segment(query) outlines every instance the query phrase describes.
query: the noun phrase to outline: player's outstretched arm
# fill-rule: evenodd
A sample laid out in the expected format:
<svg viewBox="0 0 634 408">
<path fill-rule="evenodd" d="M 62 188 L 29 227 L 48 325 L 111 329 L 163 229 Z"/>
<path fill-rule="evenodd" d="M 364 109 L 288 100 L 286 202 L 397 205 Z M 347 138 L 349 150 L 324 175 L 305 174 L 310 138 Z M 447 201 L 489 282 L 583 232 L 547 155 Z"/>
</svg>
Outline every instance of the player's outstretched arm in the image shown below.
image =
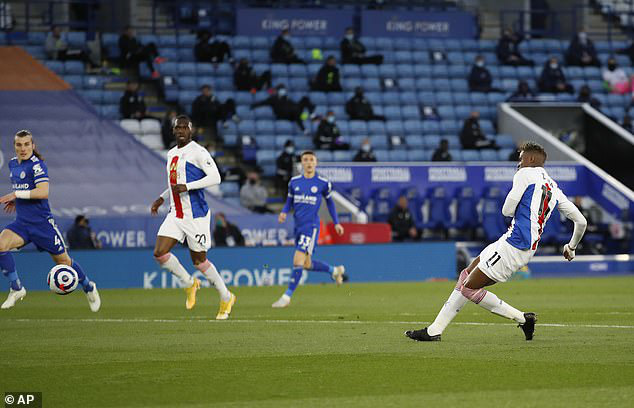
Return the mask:
<svg viewBox="0 0 634 408">
<path fill-rule="evenodd" d="M 574 258 L 576 249 L 584 234 L 587 226 L 587 220 L 575 205 L 567 199 L 562 199 L 558 205 L 558 210 L 574 223 L 574 227 L 572 236 L 570 242 L 564 246 L 563 255 L 569 262 Z"/>
</svg>

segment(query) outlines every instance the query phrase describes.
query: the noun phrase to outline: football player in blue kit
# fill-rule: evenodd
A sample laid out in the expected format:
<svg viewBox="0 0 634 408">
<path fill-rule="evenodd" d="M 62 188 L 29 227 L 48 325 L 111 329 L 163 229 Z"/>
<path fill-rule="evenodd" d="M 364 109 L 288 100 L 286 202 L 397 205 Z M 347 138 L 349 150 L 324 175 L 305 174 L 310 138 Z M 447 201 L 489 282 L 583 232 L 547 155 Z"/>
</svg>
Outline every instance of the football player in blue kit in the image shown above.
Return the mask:
<svg viewBox="0 0 634 408">
<path fill-rule="evenodd" d="M 330 273 L 333 279 L 339 285 L 345 280 L 345 268 L 341 265 L 334 267 L 324 262 L 311 259 L 318 240 L 320 222 L 318 213 L 322 201 L 322 197 L 326 199 L 327 207 L 335 225 L 335 230 L 338 235 L 344 234 L 344 228 L 339 222 L 334 202 L 331 197 L 332 185 L 328 180 L 316 174 L 317 158 L 313 151 L 304 151 L 301 156 L 301 162 L 303 169 L 303 174 L 292 178 L 289 183 L 287 201 L 278 218 L 279 223 L 285 223 L 289 210 L 294 209 L 294 221 L 295 249 L 292 274 L 287 290 L 271 307 L 276 308 L 283 308 L 289 305 L 293 294 L 301 279 L 304 269 L 311 271 Z"/>
<path fill-rule="evenodd" d="M 95 283 L 90 281 L 83 271 L 80 265 L 69 257 L 62 235 L 57 227 L 48 203 L 49 189 L 49 180 L 47 167 L 36 147 L 31 132 L 22 129 L 14 136 L 14 145 L 16 156 L 10 161 L 9 166 L 13 192 L 0 197 L 0 204 L 4 204 L 5 212 L 17 214 L 15 221 L 7 226 L 0 232 L 0 268 L 3 274 L 10 281 L 10 292 L 5 302 L 1 305 L 1 309 L 9 309 L 26 296 L 26 290 L 20 283 L 13 256 L 10 251 L 24 246 L 31 242 L 41 251 L 48 252 L 55 263 L 71 266 L 78 273 L 79 281 L 87 297 L 91 311 L 97 312 L 102 304 Z"/>
</svg>

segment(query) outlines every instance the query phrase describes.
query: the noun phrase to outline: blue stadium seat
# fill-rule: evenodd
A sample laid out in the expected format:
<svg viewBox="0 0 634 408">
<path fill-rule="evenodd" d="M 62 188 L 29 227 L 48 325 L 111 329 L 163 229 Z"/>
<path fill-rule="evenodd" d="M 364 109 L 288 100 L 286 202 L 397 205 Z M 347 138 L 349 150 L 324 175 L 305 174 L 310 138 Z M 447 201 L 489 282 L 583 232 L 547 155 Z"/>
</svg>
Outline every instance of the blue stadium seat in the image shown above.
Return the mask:
<svg viewBox="0 0 634 408">
<path fill-rule="evenodd" d="M 367 136 L 369 132 L 368 133 L 367 125 L 365 121 L 353 120 L 349 122 L 349 130 L 350 134 L 355 135 L 365 135 Z"/>
<path fill-rule="evenodd" d="M 437 186 L 431 188 L 427 195 L 428 211 L 427 222 L 424 224 L 425 228 L 434 229 L 441 228 L 446 229 L 451 226 L 451 215 L 449 211 L 450 203 L 451 201 L 446 192 L 445 188 L 441 186 Z"/>
<path fill-rule="evenodd" d="M 119 103 L 120 99 L 121 98 L 123 94 L 119 91 L 115 91 L 105 90 L 106 91 L 102 91 L 102 97 L 103 103 L 108 104 L 115 104 Z"/>
<path fill-rule="evenodd" d="M 457 191 L 456 198 L 456 220 L 452 226 L 459 229 L 472 228 L 474 229 L 479 227 L 479 218 L 477 209 L 478 199 L 475 195 L 472 187 L 462 187 Z"/>
<path fill-rule="evenodd" d="M 393 43 L 394 49 L 398 51 L 401 50 L 410 50 L 412 47 L 412 43 L 409 38 L 396 38 Z"/>
<path fill-rule="evenodd" d="M 258 148 L 264 149 L 267 150 L 274 150 L 275 148 L 275 136 L 271 134 L 258 133 L 256 137 L 257 144 Z"/>
<path fill-rule="evenodd" d="M 256 161 L 258 164 L 273 163 L 276 159 L 276 155 L 274 150 L 261 150 L 259 149 L 256 153 Z"/>
<path fill-rule="evenodd" d="M 333 160 L 337 162 L 349 162 L 353 159 L 355 152 L 351 151 L 334 151 L 333 154 Z"/>
<path fill-rule="evenodd" d="M 444 78 L 435 78 L 432 82 L 433 89 L 436 91 L 442 91 L 450 89 L 450 83 L 448 79 Z"/>
<path fill-rule="evenodd" d="M 388 134 L 393 135 L 403 135 L 404 133 L 403 122 L 399 120 L 388 120 L 386 123 L 386 130 Z"/>
<path fill-rule="evenodd" d="M 83 78 L 83 84 L 84 88 L 99 89 L 103 88 L 104 80 L 104 78 L 100 76 L 92 75 L 85 75 Z"/>
<path fill-rule="evenodd" d="M 498 152 L 495 150 L 489 149 L 485 149 L 480 151 L 480 159 L 483 161 L 497 161 L 498 156 Z"/>
<path fill-rule="evenodd" d="M 411 149 L 407 151 L 407 161 L 429 161 L 430 159 L 428 152 L 423 150 L 415 149 Z"/>
<path fill-rule="evenodd" d="M 269 49 L 272 44 L 269 38 L 264 36 L 255 36 L 251 38 L 250 45 L 251 49 Z"/>
<path fill-rule="evenodd" d="M 447 120 L 443 119 L 440 124 L 440 132 L 444 134 L 457 135 L 460 130 L 460 121 L 454 120 Z"/>
<path fill-rule="evenodd" d="M 384 92 L 383 95 L 383 105 L 400 105 L 399 94 L 396 92 L 391 91 L 389 92 Z"/>
<path fill-rule="evenodd" d="M 341 72 L 344 77 L 357 77 L 361 76 L 361 70 L 359 66 L 360 65 L 352 64 L 345 64 L 341 66 Z"/>
<path fill-rule="evenodd" d="M 449 105 L 453 104 L 453 96 L 451 92 L 443 91 L 441 91 L 436 93 L 436 103 L 440 105 Z M 462 102 L 464 101 L 459 101 Z"/>
<path fill-rule="evenodd" d="M 115 119 L 119 119 L 120 115 L 119 110 L 119 106 L 117 105 L 102 105 L 100 109 L 100 112 L 101 116 L 107 119 L 113 120 Z"/>
<path fill-rule="evenodd" d="M 379 66 L 379 75 L 382 77 L 386 77 L 395 78 L 397 77 L 397 73 L 395 65 L 391 64 L 383 64 Z"/>
<path fill-rule="evenodd" d="M 70 48 L 78 48 L 83 49 L 86 45 L 86 33 L 82 31 L 71 31 L 66 33 L 65 38 L 67 43 Z"/>
<path fill-rule="evenodd" d="M 422 122 L 423 132 L 425 134 L 438 134 L 440 131 L 440 124 L 436 121 L 424 121 Z"/>
<path fill-rule="evenodd" d="M 396 63 L 399 64 L 409 64 L 413 62 L 413 58 L 412 54 L 408 49 L 407 51 L 401 50 L 402 51 L 398 51 L 394 52 L 394 58 Z"/>
<path fill-rule="evenodd" d="M 196 41 L 196 36 L 193 34 L 182 34 L 177 36 L 177 42 L 180 48 L 181 47 L 193 49 L 195 45 Z M 161 41 L 160 39 L 159 42 Z"/>
<path fill-rule="evenodd" d="M 361 75 L 366 78 L 374 78 L 379 76 L 379 70 L 376 65 L 361 65 Z"/>
<path fill-rule="evenodd" d="M 406 105 L 402 107 L 401 112 L 403 118 L 407 120 L 408 119 L 418 119 L 420 118 L 420 114 L 419 109 L 417 106 L 410 105 Z"/>
<path fill-rule="evenodd" d="M 74 88 L 77 89 L 82 89 L 83 87 L 83 77 L 80 75 L 64 75 L 63 79 L 66 82 Z"/>
<path fill-rule="evenodd" d="M 271 133 L 271 134 L 275 132 L 275 124 L 273 120 L 263 119 L 259 119 L 257 120 L 256 121 L 256 132 L 259 134 L 267 133 Z"/>
<path fill-rule="evenodd" d="M 282 76 L 286 76 L 289 74 L 288 69 L 288 65 L 284 64 L 272 64 L 271 67 L 271 72 L 274 77 Z"/>
<path fill-rule="evenodd" d="M 432 74 L 432 70 L 433 66 L 429 65 L 419 64 L 414 64 L 413 68 L 414 70 L 414 75 L 417 77 L 428 77 Z"/>
<path fill-rule="evenodd" d="M 258 120 L 266 120 L 271 121 L 275 119 L 274 114 L 271 107 L 269 106 L 262 106 L 255 109 L 254 108 L 254 113 L 257 121 Z"/>
<path fill-rule="evenodd" d="M 456 116 L 454 106 L 450 105 L 442 105 L 437 108 L 438 113 L 442 119 L 451 119 L 453 120 Z"/>
<path fill-rule="evenodd" d="M 391 150 L 388 155 L 389 161 L 396 162 L 404 162 L 408 161 L 408 154 L 407 150 Z"/>
<path fill-rule="evenodd" d="M 238 125 L 238 130 L 239 134 L 255 135 L 255 121 L 249 120 L 242 120 Z"/>
<path fill-rule="evenodd" d="M 479 161 L 481 160 L 480 153 L 479 151 L 475 150 L 463 150 L 462 153 L 462 160 L 467 161 Z"/>
<path fill-rule="evenodd" d="M 335 159 L 334 158 L 333 152 L 325 150 L 318 150 L 314 153 L 316 153 L 317 157 L 320 162 L 331 162 Z"/>
<path fill-rule="evenodd" d="M 206 84 L 211 85 L 211 82 L 207 82 L 206 78 L 201 78 L 204 82 L 200 83 L 198 78 L 194 76 L 181 76 L 178 80 L 178 84 L 180 89 L 189 90 L 194 90 L 199 88 L 202 84 Z"/>
<path fill-rule="evenodd" d="M 64 67 L 64 63 L 59 61 L 49 60 L 50 61 L 45 61 L 44 64 L 48 69 L 59 75 L 64 74 L 65 70 Z"/>
</svg>

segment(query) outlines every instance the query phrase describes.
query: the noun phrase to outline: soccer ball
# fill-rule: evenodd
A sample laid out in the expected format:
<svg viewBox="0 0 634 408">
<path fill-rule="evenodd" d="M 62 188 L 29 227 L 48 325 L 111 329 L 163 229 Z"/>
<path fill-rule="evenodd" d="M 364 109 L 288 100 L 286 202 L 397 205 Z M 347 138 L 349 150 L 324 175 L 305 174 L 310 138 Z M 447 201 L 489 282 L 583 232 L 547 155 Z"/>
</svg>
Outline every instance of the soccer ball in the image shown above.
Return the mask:
<svg viewBox="0 0 634 408">
<path fill-rule="evenodd" d="M 47 280 L 50 290 L 55 293 L 61 295 L 65 295 L 71 293 L 77 288 L 79 279 L 76 271 L 70 266 L 61 264 L 53 267 L 49 272 Z"/>
</svg>

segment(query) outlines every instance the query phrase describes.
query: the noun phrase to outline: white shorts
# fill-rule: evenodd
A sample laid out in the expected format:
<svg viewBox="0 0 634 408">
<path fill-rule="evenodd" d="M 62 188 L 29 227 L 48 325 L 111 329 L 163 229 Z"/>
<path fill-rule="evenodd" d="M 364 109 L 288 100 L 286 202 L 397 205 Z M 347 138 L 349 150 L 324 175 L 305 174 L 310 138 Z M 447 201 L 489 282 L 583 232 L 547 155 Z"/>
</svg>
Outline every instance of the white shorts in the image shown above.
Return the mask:
<svg viewBox="0 0 634 408">
<path fill-rule="evenodd" d="M 521 250 L 514 247 L 507 242 L 505 237 L 501 237 L 499 240 L 487 246 L 480 254 L 480 259 L 478 267 L 483 273 L 496 282 L 505 282 L 519 269 L 527 265 L 535 252 L 531 250 Z"/>
<path fill-rule="evenodd" d="M 210 210 L 204 217 L 194 218 L 185 218 L 181 219 L 176 217 L 172 212 L 168 213 L 158 232 L 157 236 L 163 236 L 175 239 L 182 243 L 187 239 L 187 244 L 190 250 L 197 252 L 205 252 L 211 247 L 210 224 Z"/>
</svg>

